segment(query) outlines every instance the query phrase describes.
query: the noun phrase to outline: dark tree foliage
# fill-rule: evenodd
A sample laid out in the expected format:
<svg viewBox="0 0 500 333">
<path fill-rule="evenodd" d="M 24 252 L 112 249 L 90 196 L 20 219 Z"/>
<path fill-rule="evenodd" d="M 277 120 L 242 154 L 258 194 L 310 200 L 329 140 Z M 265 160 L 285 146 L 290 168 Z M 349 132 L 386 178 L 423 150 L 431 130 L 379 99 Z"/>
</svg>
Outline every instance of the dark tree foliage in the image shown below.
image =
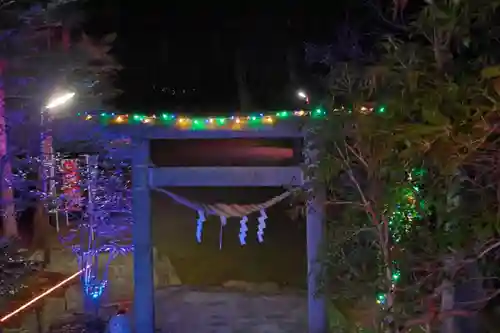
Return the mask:
<svg viewBox="0 0 500 333">
<path fill-rule="evenodd" d="M 404 22 L 377 37 L 375 49 L 358 57 L 331 64 L 329 85 L 337 112 L 330 116 L 324 127 L 325 145 L 322 170 L 331 188 L 328 204 L 339 207 L 331 225 L 329 281 L 337 304 L 360 313 L 371 313 L 372 326 L 380 325 L 387 333 L 419 327 L 428 331 L 440 327 L 443 332 L 479 332 L 478 313 L 483 314 L 486 303 L 498 294 L 497 278 L 493 272 L 498 246 L 498 160 L 497 156 L 500 52 L 498 21 L 498 1 L 443 1 L 428 1 Z M 375 308 L 376 290 L 382 290 L 381 307 Z M 404 4 L 399 4 L 396 11 L 399 16 Z M 353 321 L 365 324 L 359 317 Z"/>
<path fill-rule="evenodd" d="M 102 108 L 106 102 L 120 92 L 112 87 L 112 79 L 119 67 L 109 53 L 116 34 L 110 34 L 99 39 L 89 37 L 81 28 L 81 21 L 84 19 L 77 0 L 40 2 L 28 1 L 14 2 L 0 11 L 0 21 L 4 25 L 0 32 L 0 58 L 7 64 L 3 76 L 9 129 L 21 123 L 30 129 L 20 136 L 18 131 L 9 132 L 10 150 L 15 154 L 30 148 L 31 153 L 37 153 L 36 137 L 24 135 L 39 132 L 40 112 L 49 99 L 60 91 L 75 91 L 78 97 L 69 105 L 49 114 L 51 118 L 75 116 L 77 112 Z M 77 141 L 81 138 L 64 135 L 65 139 Z"/>
<path fill-rule="evenodd" d="M 50 114 L 51 127 L 60 131 L 54 135 L 56 147 L 63 146 L 70 150 L 76 150 L 79 142 L 93 140 L 92 136 L 88 134 L 80 136 L 81 132 L 75 131 L 70 127 L 57 126 L 61 118 L 74 118 L 78 111 L 101 108 L 105 100 L 114 96 L 117 92 L 110 83 L 113 75 L 119 67 L 109 53 L 115 35 L 111 34 L 99 39 L 88 37 L 80 27 L 82 16 L 78 6 L 81 1 L 71 0 L 39 1 L 6 1 L 0 1 L 0 60 L 6 65 L 2 74 L 3 89 L 5 93 L 8 142 L 8 151 L 6 156 L 2 156 L 2 167 L 12 167 L 15 175 L 9 179 L 17 195 L 15 202 L 17 210 L 24 210 L 27 206 L 40 203 L 39 196 L 29 195 L 40 184 L 37 175 L 40 140 L 40 133 L 48 129 L 40 126 L 40 114 L 49 99 L 58 92 L 67 90 L 76 92 L 77 97 L 69 107 L 61 108 Z M 21 276 L 30 270 L 31 263 L 23 260 L 21 254 L 6 252 L 1 256 L 7 260 L 9 255 L 15 260 L 10 264 L 0 267 L 2 276 L 1 289 L 14 295 L 15 291 L 23 287 Z M 46 223 L 46 214 L 40 214 L 41 224 Z"/>
</svg>

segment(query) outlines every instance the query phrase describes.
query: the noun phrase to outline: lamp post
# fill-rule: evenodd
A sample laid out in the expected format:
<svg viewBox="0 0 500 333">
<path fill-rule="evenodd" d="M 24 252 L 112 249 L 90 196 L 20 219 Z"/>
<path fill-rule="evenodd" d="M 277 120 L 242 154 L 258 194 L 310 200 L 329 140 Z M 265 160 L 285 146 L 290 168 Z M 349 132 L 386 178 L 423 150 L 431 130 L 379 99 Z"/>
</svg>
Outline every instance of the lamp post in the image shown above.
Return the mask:
<svg viewBox="0 0 500 333">
<path fill-rule="evenodd" d="M 43 106 L 40 112 L 41 142 L 40 153 L 41 151 L 41 166 L 40 170 L 41 190 L 44 195 L 54 195 L 54 186 L 55 168 L 52 139 L 52 130 L 50 124 L 50 112 L 70 102 L 76 95 L 74 92 L 64 92 L 51 97 L 45 106 Z M 56 222 L 56 228 L 59 232 L 59 224 L 57 219 Z M 43 205 L 47 208 L 48 204 L 46 198 Z"/>
</svg>

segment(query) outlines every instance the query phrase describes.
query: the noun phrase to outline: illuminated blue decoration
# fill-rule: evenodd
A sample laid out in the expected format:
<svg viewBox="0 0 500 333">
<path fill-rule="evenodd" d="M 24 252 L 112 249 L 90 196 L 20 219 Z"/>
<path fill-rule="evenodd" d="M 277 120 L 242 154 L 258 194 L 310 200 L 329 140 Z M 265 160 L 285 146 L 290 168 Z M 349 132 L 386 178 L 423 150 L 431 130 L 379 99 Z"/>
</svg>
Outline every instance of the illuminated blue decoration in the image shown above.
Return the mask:
<svg viewBox="0 0 500 333">
<path fill-rule="evenodd" d="M 219 244 L 219 249 L 222 249 L 223 235 L 223 228 L 226 226 L 227 222 L 227 217 L 225 216 L 220 216 L 220 227 Z"/>
<path fill-rule="evenodd" d="M 242 245 L 246 245 L 246 240 L 248 228 L 247 226 L 248 218 L 247 216 L 243 216 L 241 220 L 240 221 L 240 231 L 239 236 L 240 244 Z"/>
<path fill-rule="evenodd" d="M 203 224 L 206 220 L 204 212 L 202 210 L 198 210 L 198 215 L 196 233 L 196 239 L 198 243 L 201 243 L 202 239 Z"/>
<path fill-rule="evenodd" d="M 123 313 L 123 314 L 119 312 L 111 318 L 108 324 L 107 333 L 132 333 L 132 327 L 129 319 L 127 315 Z"/>
<path fill-rule="evenodd" d="M 90 297 L 90 298 L 95 300 L 100 298 L 103 294 L 108 283 L 108 282 L 109 281 L 105 280 L 98 281 L 96 277 L 92 277 L 91 281 L 87 281 L 84 287 L 85 294 Z"/>
<path fill-rule="evenodd" d="M 102 296 L 109 283 L 108 274 L 111 262 L 119 255 L 126 255 L 133 250 L 130 238 L 130 233 L 133 222 L 131 214 L 131 196 L 123 173 L 126 169 L 114 166 L 107 168 L 103 165 L 98 165 L 98 160 L 96 156 L 87 156 L 80 171 L 81 177 L 80 187 L 87 190 L 87 195 L 82 201 L 82 207 L 85 207 L 80 218 L 75 221 L 76 225 L 67 236 L 61 237 L 63 243 L 71 246 L 73 253 L 77 256 L 82 273 L 82 281 L 84 294 L 90 299 L 96 301 Z M 98 262 L 103 262 L 103 266 L 99 267 Z M 100 258 L 107 256 L 105 262 Z M 60 198 L 64 202 L 64 195 Z"/>
<path fill-rule="evenodd" d="M 258 219 L 259 223 L 258 226 L 257 235 L 257 239 L 261 244 L 264 240 L 264 230 L 266 227 L 266 221 L 268 217 L 265 211 L 266 210 L 260 210 L 260 216 Z"/>
</svg>

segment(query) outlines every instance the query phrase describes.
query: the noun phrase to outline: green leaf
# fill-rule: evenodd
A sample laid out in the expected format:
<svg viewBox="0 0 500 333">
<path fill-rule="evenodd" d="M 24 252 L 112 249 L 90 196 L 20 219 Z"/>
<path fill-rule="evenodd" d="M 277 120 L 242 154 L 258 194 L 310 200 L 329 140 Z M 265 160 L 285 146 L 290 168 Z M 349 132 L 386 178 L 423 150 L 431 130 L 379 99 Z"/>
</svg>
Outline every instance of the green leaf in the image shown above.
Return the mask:
<svg viewBox="0 0 500 333">
<path fill-rule="evenodd" d="M 436 19 L 440 19 L 445 20 L 450 18 L 450 15 L 444 11 L 440 9 L 436 6 L 433 6 L 432 9 L 432 14 L 434 14 Z"/>
<path fill-rule="evenodd" d="M 430 124 L 433 125 L 443 126 L 449 124 L 449 119 L 436 109 L 424 108 L 422 110 L 422 115 L 425 121 Z"/>
<path fill-rule="evenodd" d="M 500 76 L 500 65 L 494 65 L 496 66 L 491 66 L 484 68 L 481 72 L 481 77 L 484 79 L 488 79 L 495 78 Z"/>
</svg>

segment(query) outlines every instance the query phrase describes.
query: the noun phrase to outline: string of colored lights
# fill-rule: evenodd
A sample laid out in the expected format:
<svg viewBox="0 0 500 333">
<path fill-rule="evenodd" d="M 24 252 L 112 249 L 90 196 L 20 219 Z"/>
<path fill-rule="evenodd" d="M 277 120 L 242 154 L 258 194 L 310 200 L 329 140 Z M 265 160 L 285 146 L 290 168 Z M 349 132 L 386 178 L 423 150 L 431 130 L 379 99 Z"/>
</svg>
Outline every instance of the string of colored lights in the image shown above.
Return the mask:
<svg viewBox="0 0 500 333">
<path fill-rule="evenodd" d="M 26 309 L 41 299 L 62 287 L 80 275 L 83 271 L 83 269 L 82 269 L 65 279 L 60 282 L 32 299 L 21 306 L 15 310 L 6 315 L 1 318 L 0 319 L 0 323 L 5 321 Z"/>
<path fill-rule="evenodd" d="M 284 111 L 260 113 L 253 113 L 245 115 L 219 116 L 205 116 L 201 117 L 181 115 L 181 114 L 163 112 L 158 114 L 152 114 L 148 115 L 141 113 L 137 113 L 129 114 L 113 112 L 89 112 L 79 113 L 77 116 L 87 120 L 97 120 L 102 123 L 108 125 L 133 124 L 160 125 L 186 130 L 201 130 L 222 129 L 239 130 L 245 128 L 258 128 L 264 126 L 272 126 L 279 120 L 283 120 L 298 117 L 323 118 L 327 115 L 327 111 L 321 108 L 316 108 L 312 110 L 306 110 Z M 370 107 L 363 107 L 359 108 L 359 113 L 367 115 L 374 112 L 379 113 L 385 113 L 385 106 L 380 106 L 376 108 Z M 332 112 L 352 111 L 349 109 L 339 108 L 341 109 L 333 109 Z"/>
<path fill-rule="evenodd" d="M 319 108 L 313 110 L 282 111 L 271 113 L 259 113 L 244 115 L 222 116 L 214 116 L 196 117 L 179 115 L 172 113 L 165 113 L 149 115 L 137 113 L 132 114 L 112 113 L 107 112 L 97 113 L 79 113 L 78 116 L 82 117 L 86 120 L 97 120 L 102 123 L 109 125 L 132 124 L 160 125 L 182 129 L 202 130 L 219 129 L 227 129 L 236 130 L 240 129 L 273 125 L 279 119 L 285 119 L 295 117 L 304 117 L 321 118 L 327 113 L 323 110 Z"/>
<path fill-rule="evenodd" d="M 324 118 L 328 112 L 321 108 L 316 108 L 312 110 L 306 110 L 284 111 L 260 113 L 253 113 L 245 115 L 219 116 L 206 116 L 200 117 L 183 115 L 174 113 L 162 112 L 158 114 L 150 114 L 138 113 L 128 114 L 116 112 L 90 112 L 78 113 L 77 116 L 89 120 L 97 120 L 102 123 L 108 125 L 133 124 L 161 125 L 186 130 L 200 130 L 223 129 L 238 130 L 246 128 L 258 128 L 264 126 L 270 126 L 276 123 L 277 120 L 283 120 L 295 117 Z M 380 106 L 376 108 L 370 107 L 362 107 L 358 109 L 361 114 L 381 113 L 385 113 L 385 106 Z M 333 109 L 332 112 L 346 111 L 351 112 L 350 109 L 339 108 L 341 109 Z"/>
<path fill-rule="evenodd" d="M 389 227 L 395 244 L 399 243 L 404 235 L 406 235 L 411 229 L 412 223 L 422 218 L 422 213 L 424 214 L 428 213 L 426 206 L 423 200 L 418 200 L 419 193 L 421 189 L 418 180 L 420 180 L 424 174 L 424 170 L 418 169 L 408 173 L 408 185 L 397 190 L 399 199 L 396 205 L 396 209 L 394 210 L 389 218 Z M 394 289 L 401 276 L 401 274 L 397 262 L 393 261 L 393 268 L 394 270 L 391 277 L 392 289 Z M 384 304 L 387 298 L 387 294 L 383 292 L 376 295 L 376 300 L 378 304 Z"/>
</svg>

